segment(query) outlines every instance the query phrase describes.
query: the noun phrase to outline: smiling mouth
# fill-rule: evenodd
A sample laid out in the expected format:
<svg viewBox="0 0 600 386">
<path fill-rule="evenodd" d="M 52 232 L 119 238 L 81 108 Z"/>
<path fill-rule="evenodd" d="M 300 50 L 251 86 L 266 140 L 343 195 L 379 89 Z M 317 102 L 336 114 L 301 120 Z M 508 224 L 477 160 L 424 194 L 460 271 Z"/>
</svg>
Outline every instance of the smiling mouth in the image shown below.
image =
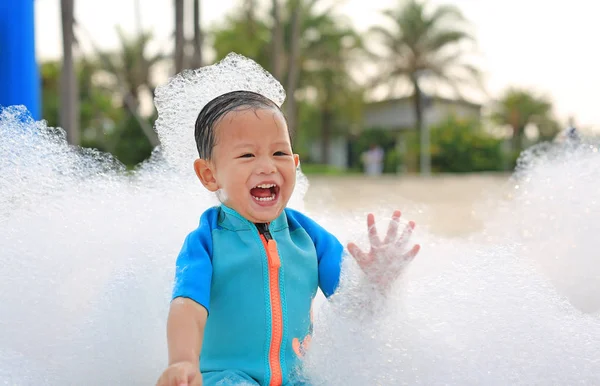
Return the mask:
<svg viewBox="0 0 600 386">
<path fill-rule="evenodd" d="M 260 184 L 251 189 L 250 192 L 251 196 L 258 202 L 265 202 L 274 201 L 277 197 L 279 193 L 280 189 L 278 185 L 271 183 L 267 184 Z"/>
</svg>

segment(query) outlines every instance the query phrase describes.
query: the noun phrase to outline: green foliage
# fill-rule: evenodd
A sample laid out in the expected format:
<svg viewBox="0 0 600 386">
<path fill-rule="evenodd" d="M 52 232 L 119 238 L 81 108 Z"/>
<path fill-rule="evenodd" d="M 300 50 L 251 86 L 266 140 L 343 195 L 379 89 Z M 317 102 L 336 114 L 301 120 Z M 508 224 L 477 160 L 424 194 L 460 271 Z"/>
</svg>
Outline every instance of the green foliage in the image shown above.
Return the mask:
<svg viewBox="0 0 600 386">
<path fill-rule="evenodd" d="M 131 168 L 148 158 L 151 153 L 153 148 L 150 142 L 146 136 L 142 134 L 140 125 L 136 118 L 131 114 L 127 114 L 126 118 L 118 122 L 115 128 L 107 138 L 110 143 L 110 151 L 113 155 L 129 168 Z M 152 120 L 148 119 L 149 124 Z"/>
<path fill-rule="evenodd" d="M 336 176 L 340 176 L 349 174 L 349 172 L 336 167 L 331 165 L 316 164 L 310 163 L 301 163 L 301 169 L 304 174 L 309 175 L 321 175 Z"/>
<path fill-rule="evenodd" d="M 115 100 L 115 92 L 100 86 L 94 82 L 94 76 L 100 69 L 91 62 L 83 60 L 76 64 L 79 91 L 80 107 L 81 146 L 92 148 L 111 153 L 128 167 L 132 167 L 147 158 L 151 153 L 152 147 L 148 139 L 143 133 L 138 122 L 133 115 L 126 112 Z M 60 95 L 59 91 L 61 68 L 59 62 L 43 62 L 40 68 L 41 79 L 42 83 L 43 117 L 51 127 L 59 127 L 59 117 Z M 147 120 L 150 126 L 156 117 L 152 117 Z"/>
<path fill-rule="evenodd" d="M 301 159 L 309 162 L 313 162 L 309 158 L 309 147 L 316 137 L 317 139 L 320 134 L 320 119 L 318 107 L 314 104 L 301 101 L 298 106 L 299 113 L 298 118 L 298 127 L 301 128 L 294 137 L 293 147 L 295 152 L 299 154 Z"/>
<path fill-rule="evenodd" d="M 548 140 L 558 133 L 559 129 L 559 125 L 553 117 L 553 109 L 552 102 L 546 97 L 529 90 L 518 88 L 509 88 L 503 93 L 494 107 L 490 118 L 498 125 L 506 125 L 512 127 L 512 150 L 518 153 L 523 149 L 525 133 L 525 128 L 528 124 L 532 123 L 537 125 L 540 133 L 540 140 Z"/>
<path fill-rule="evenodd" d="M 238 11 L 226 16 L 224 21 L 213 27 L 210 33 L 216 55 L 216 60 L 220 60 L 232 51 L 253 59 L 264 68 L 270 69 L 270 47 L 271 31 L 264 20 L 253 18 L 249 19 L 248 15 Z"/>
<path fill-rule="evenodd" d="M 497 139 L 482 131 L 477 123 L 461 120 L 450 116 L 445 122 L 431 128 L 432 162 L 432 168 L 439 172 L 449 172 L 456 173 L 490 171 L 501 171 L 503 165 L 502 140 Z"/>
<path fill-rule="evenodd" d="M 396 8 L 385 10 L 383 15 L 389 23 L 390 29 L 379 25 L 372 28 L 369 32 L 380 45 L 382 54 L 371 54 L 382 65 L 374 83 L 389 86 L 391 92 L 404 81 L 413 84 L 415 92 L 420 79 L 428 78 L 450 86 L 460 97 L 460 87 L 466 84 L 474 84 L 483 89 L 480 70 L 466 60 L 475 40 L 469 31 L 469 24 L 458 8 L 448 5 L 441 5 L 430 8 L 429 3 L 416 0 L 400 1 Z"/>
<path fill-rule="evenodd" d="M 123 110 L 114 104 L 114 95 L 111 91 L 97 86 L 93 81 L 93 77 L 97 70 L 92 63 L 82 60 L 76 64 L 80 104 L 79 108 L 82 146 L 94 148 L 104 151 L 110 151 L 110 147 L 103 132 L 124 118 Z M 43 117 L 51 127 L 59 127 L 60 94 L 59 90 L 60 86 L 61 67 L 58 62 L 50 61 L 41 64 L 40 69 L 42 88 L 42 109 Z"/>
</svg>

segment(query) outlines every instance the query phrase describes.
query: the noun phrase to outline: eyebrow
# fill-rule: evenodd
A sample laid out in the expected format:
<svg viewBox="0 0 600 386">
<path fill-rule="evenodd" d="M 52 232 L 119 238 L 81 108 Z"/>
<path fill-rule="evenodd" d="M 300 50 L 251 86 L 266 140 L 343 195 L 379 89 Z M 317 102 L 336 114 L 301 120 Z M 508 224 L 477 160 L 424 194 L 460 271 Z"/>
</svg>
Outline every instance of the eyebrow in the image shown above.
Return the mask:
<svg viewBox="0 0 600 386">
<path fill-rule="evenodd" d="M 254 144 L 248 143 L 241 143 L 239 144 L 234 146 L 233 149 L 248 148 L 254 148 L 255 146 Z M 279 147 L 280 146 L 289 146 L 291 145 L 287 142 L 283 141 L 281 141 L 273 143 L 273 146 Z"/>
<path fill-rule="evenodd" d="M 241 143 L 239 144 L 234 146 L 233 149 L 248 148 L 253 148 L 254 146 L 253 144 L 247 143 Z"/>
</svg>

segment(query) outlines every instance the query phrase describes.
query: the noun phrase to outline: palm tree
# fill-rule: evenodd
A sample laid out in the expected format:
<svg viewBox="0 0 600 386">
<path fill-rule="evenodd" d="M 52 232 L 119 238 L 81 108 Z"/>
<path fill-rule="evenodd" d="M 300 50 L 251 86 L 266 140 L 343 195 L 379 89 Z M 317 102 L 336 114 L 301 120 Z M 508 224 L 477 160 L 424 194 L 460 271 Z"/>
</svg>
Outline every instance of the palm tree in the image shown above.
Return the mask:
<svg viewBox="0 0 600 386">
<path fill-rule="evenodd" d="M 412 85 L 416 127 L 421 137 L 421 173 L 427 175 L 430 171 L 429 139 L 427 128 L 423 126 L 423 108 L 424 96 L 421 84 L 423 77 L 449 85 L 461 97 L 460 86 L 474 82 L 481 87 L 479 69 L 465 61 L 466 55 L 463 43 L 473 43 L 475 38 L 466 30 L 467 21 L 456 7 L 445 5 L 438 6 L 430 11 L 427 3 L 415 0 L 406 0 L 397 8 L 384 11 L 383 15 L 392 23 L 389 29 L 379 26 L 372 28 L 371 33 L 382 43 L 383 55 L 378 55 L 382 66 L 380 73 L 374 83 L 378 85 L 384 82 L 397 86 L 399 81 L 407 82 Z"/>
<path fill-rule="evenodd" d="M 226 15 L 223 21 L 215 28 L 210 31 L 213 43 L 213 48 L 215 52 L 217 61 L 223 58 L 230 52 L 235 52 L 245 56 L 251 58 L 266 69 L 270 69 L 271 63 L 271 52 L 269 44 L 271 40 L 271 30 L 266 22 L 261 18 L 250 19 L 250 17 L 245 9 L 240 7 L 235 9 L 230 13 Z M 250 30 L 254 31 L 253 36 L 248 33 Z"/>
<path fill-rule="evenodd" d="M 297 123 L 297 102 L 295 97 L 295 93 L 298 86 L 301 66 L 300 64 L 301 54 L 301 37 L 304 8 L 303 0 L 289 0 L 289 17 L 291 21 L 291 31 L 289 39 L 289 47 L 287 71 L 287 78 L 286 91 L 288 96 L 285 108 L 288 121 L 289 129 L 292 133 L 296 133 Z M 317 2 L 312 0 L 311 3 Z"/>
<path fill-rule="evenodd" d="M 272 73 L 275 78 L 281 81 L 283 73 L 282 58 L 284 46 L 284 39 L 279 0 L 272 0 L 272 18 L 273 22 L 272 31 L 272 47 L 271 56 L 272 64 L 271 62 Z"/>
<path fill-rule="evenodd" d="M 60 98 L 61 102 L 60 109 L 60 126 L 67 132 L 67 139 L 70 144 L 78 145 L 80 141 L 79 124 L 79 112 L 78 88 L 73 56 L 73 46 L 75 41 L 74 28 L 74 0 L 61 0 L 62 38 L 63 36 L 63 62 L 61 76 L 61 87 Z"/>
<path fill-rule="evenodd" d="M 154 96 L 155 86 L 151 79 L 151 70 L 158 63 L 164 59 L 164 55 L 160 53 L 147 57 L 146 50 L 148 45 L 152 38 L 151 33 L 143 33 L 132 38 L 126 36 L 121 29 L 117 28 L 121 49 L 117 52 L 102 52 L 92 43 L 95 49 L 102 67 L 112 78 L 112 86 L 122 98 L 123 104 L 138 123 L 144 134 L 153 147 L 157 146 L 159 142 L 156 134 L 148 122 L 141 117 L 139 112 L 141 93 L 145 91 Z"/>
<path fill-rule="evenodd" d="M 525 127 L 530 124 L 535 124 L 541 127 L 544 137 L 552 137 L 558 129 L 558 125 L 552 117 L 552 103 L 544 96 L 537 95 L 533 92 L 517 88 L 508 88 L 499 99 L 494 108 L 491 117 L 494 122 L 500 125 L 506 125 L 510 126 L 512 131 L 511 142 L 513 152 L 519 152 L 523 150 L 525 131 Z"/>
<path fill-rule="evenodd" d="M 203 52 L 202 48 L 204 39 L 203 33 L 201 25 L 201 4 L 200 0 L 194 0 L 194 37 L 193 44 L 194 48 L 193 52 L 192 65 L 194 68 L 198 68 L 202 67 L 203 63 Z"/>
<path fill-rule="evenodd" d="M 182 71 L 184 67 L 184 48 L 185 44 L 184 31 L 184 0 L 175 0 L 175 46 L 174 55 L 175 73 L 178 73 Z"/>
<path fill-rule="evenodd" d="M 330 161 L 330 144 L 335 129 L 341 126 L 348 126 L 349 122 L 356 114 L 363 96 L 361 88 L 350 75 L 350 67 L 357 63 L 358 55 L 362 46 L 361 39 L 343 19 L 334 16 L 329 10 L 322 14 L 309 13 L 306 18 L 305 30 L 314 31 L 303 38 L 302 78 L 301 87 L 315 89 L 317 97 L 317 104 L 320 116 L 321 150 L 321 162 L 328 165 Z M 343 114 L 344 122 L 339 121 Z"/>
</svg>

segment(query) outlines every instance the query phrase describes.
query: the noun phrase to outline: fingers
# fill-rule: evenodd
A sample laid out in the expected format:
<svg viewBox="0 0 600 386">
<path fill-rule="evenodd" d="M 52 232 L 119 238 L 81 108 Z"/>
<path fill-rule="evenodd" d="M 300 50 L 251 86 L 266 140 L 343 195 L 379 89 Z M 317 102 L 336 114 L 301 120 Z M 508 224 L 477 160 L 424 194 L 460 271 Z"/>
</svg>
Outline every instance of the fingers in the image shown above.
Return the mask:
<svg viewBox="0 0 600 386">
<path fill-rule="evenodd" d="M 202 374 L 201 376 L 200 372 L 197 371 L 193 373 L 194 374 L 188 376 L 188 381 L 190 386 L 202 386 Z"/>
<path fill-rule="evenodd" d="M 415 223 L 411 220 L 407 225 L 398 239 L 395 243 L 397 247 L 401 247 L 404 245 L 403 244 L 407 243 L 415 227 Z"/>
<path fill-rule="evenodd" d="M 368 235 L 370 243 L 372 246 L 377 247 L 381 245 L 381 242 L 377 234 L 377 232 L 375 224 L 374 215 L 370 213 L 369 213 L 367 217 Z"/>
<path fill-rule="evenodd" d="M 199 371 L 192 363 L 182 362 L 170 366 L 161 376 L 157 383 L 157 386 L 202 386 L 202 378 Z"/>
<path fill-rule="evenodd" d="M 163 374 L 163 375 L 159 380 L 156 385 L 157 386 L 188 386 L 187 375 L 185 374 Z"/>
<path fill-rule="evenodd" d="M 388 229 L 386 236 L 384 240 L 383 244 L 387 244 L 392 242 L 396 237 L 398 229 L 399 224 L 399 220 L 401 216 L 401 212 L 397 210 L 393 213 Z"/>
<path fill-rule="evenodd" d="M 364 269 L 369 264 L 370 260 L 368 254 L 364 253 L 357 245 L 353 243 L 349 243 L 347 246 L 349 252 L 354 258 L 361 268 Z"/>
<path fill-rule="evenodd" d="M 404 261 L 409 262 L 413 260 L 414 258 L 418 253 L 420 249 L 420 245 L 419 244 L 415 244 L 411 250 L 402 256 Z"/>
<path fill-rule="evenodd" d="M 197 377 L 193 378 L 189 384 L 191 386 L 202 386 L 203 382 L 202 383 L 202 378 L 199 376 L 195 376 Z"/>
<path fill-rule="evenodd" d="M 187 386 L 189 385 L 188 380 L 188 375 L 182 372 L 180 372 L 180 373 L 176 375 L 174 382 L 172 384 L 176 385 L 177 386 Z"/>
<path fill-rule="evenodd" d="M 404 272 L 406 268 L 412 261 L 418 253 L 420 249 L 420 245 L 414 245 L 408 252 L 396 257 L 391 261 L 389 263 L 386 270 L 383 274 L 383 281 L 394 281 Z"/>
</svg>

